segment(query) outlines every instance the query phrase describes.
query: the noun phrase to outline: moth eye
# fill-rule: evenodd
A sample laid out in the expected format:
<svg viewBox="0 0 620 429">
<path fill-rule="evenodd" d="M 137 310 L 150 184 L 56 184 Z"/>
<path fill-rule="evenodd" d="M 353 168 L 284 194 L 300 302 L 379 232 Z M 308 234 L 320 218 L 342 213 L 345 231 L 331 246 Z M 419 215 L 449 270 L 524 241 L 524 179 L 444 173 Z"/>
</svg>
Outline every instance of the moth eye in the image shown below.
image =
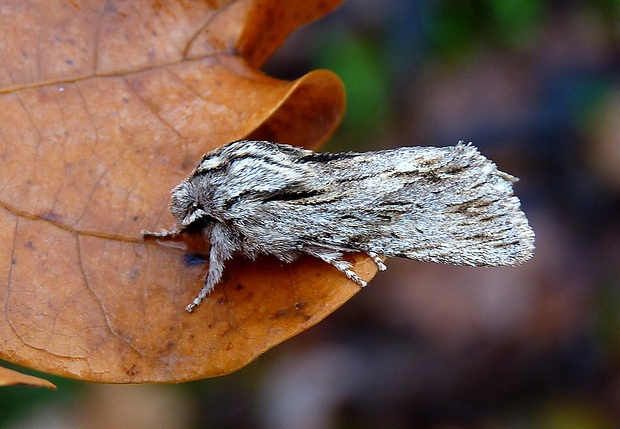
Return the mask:
<svg viewBox="0 0 620 429">
<path fill-rule="evenodd" d="M 204 210 L 202 205 L 197 202 L 198 201 L 193 201 L 190 208 L 190 211 L 202 211 Z"/>
<path fill-rule="evenodd" d="M 204 218 L 208 214 L 197 204 L 193 203 L 181 221 L 182 226 L 188 226 L 193 223 L 200 219 Z"/>
</svg>

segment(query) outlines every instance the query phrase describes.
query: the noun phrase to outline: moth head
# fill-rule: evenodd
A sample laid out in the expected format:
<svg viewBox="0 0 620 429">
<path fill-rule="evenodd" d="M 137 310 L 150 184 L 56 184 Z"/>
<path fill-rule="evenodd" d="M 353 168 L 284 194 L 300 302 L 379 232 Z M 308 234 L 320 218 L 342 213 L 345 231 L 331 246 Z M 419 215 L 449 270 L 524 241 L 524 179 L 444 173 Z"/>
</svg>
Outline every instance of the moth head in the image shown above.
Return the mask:
<svg viewBox="0 0 620 429">
<path fill-rule="evenodd" d="M 184 229 L 190 227 L 197 222 L 208 217 L 208 213 L 204 209 L 200 202 L 198 190 L 193 185 L 191 181 L 185 180 L 172 190 L 172 194 L 170 208 L 173 215 L 178 225 Z"/>
</svg>

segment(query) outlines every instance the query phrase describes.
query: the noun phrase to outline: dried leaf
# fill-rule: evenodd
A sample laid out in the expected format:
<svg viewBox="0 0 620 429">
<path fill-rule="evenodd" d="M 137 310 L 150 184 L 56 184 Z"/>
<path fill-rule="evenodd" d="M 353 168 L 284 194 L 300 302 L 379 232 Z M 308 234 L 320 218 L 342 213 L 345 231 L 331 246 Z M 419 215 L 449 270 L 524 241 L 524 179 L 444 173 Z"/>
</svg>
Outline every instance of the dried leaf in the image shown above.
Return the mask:
<svg viewBox="0 0 620 429">
<path fill-rule="evenodd" d="M 21 373 L 20 372 L 3 367 L 0 367 L 0 386 L 20 385 L 24 385 L 36 387 L 45 387 L 53 390 L 57 389 L 55 385 L 47 380 L 32 376 Z"/>
<path fill-rule="evenodd" d="M 278 343 L 312 326 L 356 293 L 358 287 L 328 265 L 308 257 L 290 266 L 271 259 L 233 261 L 227 265 L 223 284 L 191 315 L 183 310 L 201 288 L 207 265 L 185 255 L 185 250 L 142 241 L 141 229 L 156 230 L 174 224 L 168 209 L 169 191 L 187 175 L 205 152 L 227 142 L 247 136 L 270 139 L 315 148 L 325 141 L 341 120 L 345 106 L 342 82 L 330 71 L 315 71 L 293 82 L 277 81 L 248 66 L 259 66 L 294 28 L 338 5 L 341 0 L 160 2 L 156 1 L 11 2 L 3 2 L 0 20 L 2 71 L 0 75 L 0 190 L 0 271 L 6 280 L 0 286 L 0 304 L 5 310 L 0 322 L 0 359 L 59 375 L 103 382 L 179 382 L 232 372 Z M 368 280 L 376 271 L 371 261 L 354 255 L 355 270 Z"/>
</svg>

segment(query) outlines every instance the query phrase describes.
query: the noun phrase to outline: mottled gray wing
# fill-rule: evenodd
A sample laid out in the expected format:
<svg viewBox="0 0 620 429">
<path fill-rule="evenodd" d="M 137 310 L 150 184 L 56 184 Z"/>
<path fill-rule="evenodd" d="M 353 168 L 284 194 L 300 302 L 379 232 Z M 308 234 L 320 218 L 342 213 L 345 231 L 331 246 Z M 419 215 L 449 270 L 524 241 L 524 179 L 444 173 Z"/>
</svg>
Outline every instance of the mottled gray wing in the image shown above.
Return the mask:
<svg viewBox="0 0 620 429">
<path fill-rule="evenodd" d="M 518 264 L 532 256 L 534 235 L 520 207 L 519 200 L 513 195 L 512 184 L 517 179 L 500 171 L 473 146 L 460 143 L 456 146 L 442 148 L 412 147 L 365 153 L 318 154 L 303 152 L 295 161 L 298 167 L 303 167 L 304 174 L 283 182 L 281 187 L 266 194 L 254 204 L 245 206 L 245 223 L 260 222 L 261 231 L 272 231 L 275 238 L 285 233 L 301 247 L 305 244 L 343 251 L 362 251 L 420 260 L 461 265 L 492 266 Z"/>
</svg>

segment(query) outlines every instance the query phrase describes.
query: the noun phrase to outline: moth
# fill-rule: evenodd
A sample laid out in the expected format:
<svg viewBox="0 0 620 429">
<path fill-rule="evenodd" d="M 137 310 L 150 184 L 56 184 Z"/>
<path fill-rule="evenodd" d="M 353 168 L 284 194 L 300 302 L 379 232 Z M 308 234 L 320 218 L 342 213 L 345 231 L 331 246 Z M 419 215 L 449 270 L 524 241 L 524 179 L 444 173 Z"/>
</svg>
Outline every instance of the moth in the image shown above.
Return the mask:
<svg viewBox="0 0 620 429">
<path fill-rule="evenodd" d="M 222 277 L 225 261 L 237 254 L 252 259 L 269 254 L 289 264 L 303 254 L 311 255 L 333 266 L 362 287 L 367 285 L 343 258 L 343 252 L 365 252 L 381 270 L 387 269 L 380 255 L 456 265 L 487 266 L 518 265 L 530 258 L 534 248 L 534 234 L 513 192 L 512 184 L 518 179 L 501 171 L 472 145 L 463 142 L 447 147 L 408 147 L 370 152 L 320 153 L 288 145 L 264 141 L 239 140 L 220 147 L 206 154 L 191 174 L 172 190 L 170 210 L 177 223 L 175 229 L 156 232 L 142 231 L 144 237 L 169 239 L 191 231 L 200 231 L 210 244 L 209 265 L 203 289 L 186 308 L 190 313 L 207 297 Z"/>
</svg>

